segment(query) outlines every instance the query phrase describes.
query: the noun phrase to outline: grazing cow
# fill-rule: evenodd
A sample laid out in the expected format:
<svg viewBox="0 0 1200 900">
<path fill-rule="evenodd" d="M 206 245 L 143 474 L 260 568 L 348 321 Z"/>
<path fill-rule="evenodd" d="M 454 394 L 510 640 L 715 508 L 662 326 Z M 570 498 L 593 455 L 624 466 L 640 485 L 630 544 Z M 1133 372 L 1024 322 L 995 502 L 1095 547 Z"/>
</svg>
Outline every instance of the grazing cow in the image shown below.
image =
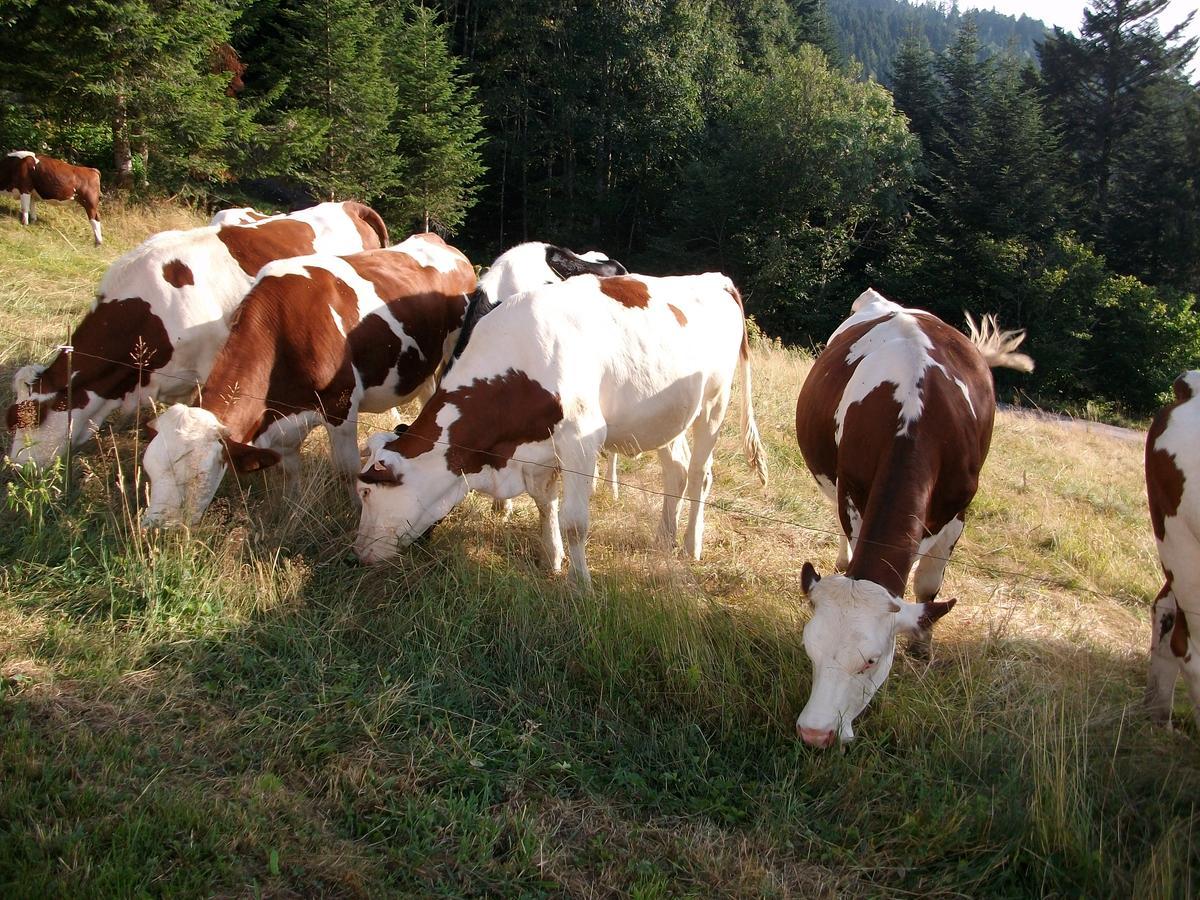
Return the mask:
<svg viewBox="0 0 1200 900">
<path fill-rule="evenodd" d="M 548 567 L 560 572 L 566 535 L 573 577 L 584 586 L 591 582 L 584 557 L 594 468 L 601 449 L 633 454 L 659 448 L 665 493 L 660 536 L 669 547 L 674 545 L 682 496 L 692 505 L 684 549 L 695 560 L 701 556 L 704 502 L 711 484 L 711 457 L 729 399 L 735 368 L 742 364 L 742 440 L 746 455 L 765 485 L 766 463 L 753 414 L 748 351 L 741 300 L 731 281 L 720 273 L 683 277 L 577 277 L 508 298 L 476 325 L 475 335 L 427 405 L 404 434 L 372 436 L 366 465 L 358 480 L 363 509 L 354 551 L 364 563 L 381 563 L 444 517 L 472 488 L 502 500 L 528 492 L 539 506 Z"/>
<path fill-rule="evenodd" d="M 209 227 L 156 234 L 112 264 L 100 283 L 96 302 L 71 335 L 72 356 L 61 351 L 49 366 L 26 366 L 16 373 L 13 384 L 17 402 L 7 409 L 7 429 L 12 433 L 11 460 L 20 464 L 31 462 L 45 466 L 65 452 L 69 432 L 72 446 L 83 444 L 111 413 L 119 409 L 130 415 L 142 402 L 188 400 L 207 375 L 229 332 L 229 320 L 260 268 L 271 260 L 314 253 L 350 253 L 387 245 L 387 230 L 376 212 L 358 203 L 328 203 L 250 225 Z"/>
<path fill-rule="evenodd" d="M 626 267 L 597 250 L 576 255 L 572 250 L 541 242 L 528 242 L 511 248 L 499 257 L 481 278 L 478 289 L 472 297 L 460 336 L 444 372 L 443 377 L 461 354 L 479 320 L 495 308 L 504 298 L 546 284 L 551 284 L 581 275 L 604 277 L 628 274 Z M 606 473 L 603 481 L 611 491 L 614 499 L 618 496 L 617 466 L 618 454 L 608 452 Z M 506 501 L 504 515 L 512 504 Z"/>
<path fill-rule="evenodd" d="M 1152 610 L 1152 637 L 1146 697 L 1152 716 L 1163 724 L 1170 724 L 1175 682 L 1182 670 L 1193 706 L 1193 712 L 1200 724 L 1200 647 L 1189 629 L 1200 622 L 1200 439 L 1200 371 L 1188 371 L 1174 382 L 1175 401 L 1157 414 L 1148 433 L 1145 466 L 1151 520 L 1165 581 Z"/>
<path fill-rule="evenodd" d="M 268 263 L 239 307 L 229 337 L 201 391 L 200 406 L 174 405 L 153 424 L 157 433 L 145 449 L 144 468 L 151 481 L 150 501 L 142 522 L 146 526 L 196 523 L 213 497 L 229 463 L 244 473 L 280 463 L 293 481 L 299 472 L 299 444 L 320 424 L 327 428 L 335 467 L 352 480 L 360 465 L 356 436 L 357 412 L 381 412 L 432 394 L 437 374 L 458 334 L 476 277 L 468 258 L 433 234 L 418 234 L 394 247 L 344 256 L 316 255 Z"/>
<path fill-rule="evenodd" d="M 262 213 L 251 207 L 223 209 L 215 213 L 209 222 L 209 226 L 234 225 L 245 225 L 263 221 L 277 216 Z"/>
<path fill-rule="evenodd" d="M 928 312 L 903 308 L 869 289 L 853 303 L 853 314 L 837 328 L 813 366 L 799 394 L 795 421 L 800 449 L 821 490 L 835 503 L 842 535 L 837 574 L 821 579 L 809 562 L 802 569 L 802 585 L 815 610 L 804 630 L 804 644 L 813 664 L 813 691 L 796 724 L 803 741 L 820 748 L 853 738 L 852 720 L 864 709 L 891 669 L 898 631 L 912 636 L 916 653 L 927 652 L 932 624 L 956 603 L 936 601 L 949 557 L 963 529 L 964 514 L 976 491 L 979 473 L 989 448 L 995 407 L 991 367 L 1004 366 L 1030 372 L 1033 361 L 1015 351 L 1025 335 L 998 331 L 994 318 L 986 317 L 969 339 Z M 917 604 L 903 600 L 910 571 L 918 556 L 914 584 Z"/>
<path fill-rule="evenodd" d="M 33 204 L 34 195 L 44 200 L 61 201 L 75 200 L 83 207 L 92 229 L 95 245 L 99 246 L 103 242 L 99 217 L 100 174 L 97 169 L 77 166 L 46 156 L 23 150 L 16 150 L 0 160 L 0 190 L 8 190 L 20 198 L 22 224 L 27 225 L 36 220 Z"/>
</svg>

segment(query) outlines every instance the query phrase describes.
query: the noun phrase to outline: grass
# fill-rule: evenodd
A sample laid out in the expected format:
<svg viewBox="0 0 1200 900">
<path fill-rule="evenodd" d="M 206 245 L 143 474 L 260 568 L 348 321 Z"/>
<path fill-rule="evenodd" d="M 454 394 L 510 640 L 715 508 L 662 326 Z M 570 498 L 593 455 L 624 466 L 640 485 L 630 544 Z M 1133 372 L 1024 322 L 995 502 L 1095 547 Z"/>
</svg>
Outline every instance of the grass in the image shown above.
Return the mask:
<svg viewBox="0 0 1200 900">
<path fill-rule="evenodd" d="M 536 513 L 528 500 L 501 526 L 481 499 L 470 498 L 428 542 L 379 571 L 346 562 L 356 520 L 316 436 L 307 451 L 304 494 L 285 496 L 271 477 L 226 484 L 202 525 L 190 533 L 146 538 L 133 527 L 136 490 L 133 439 L 106 434 L 78 459 L 70 497 L 54 479 L 9 482 L 0 528 L 0 891 L 5 897 L 148 895 L 872 896 L 1195 895 L 1200 862 L 1195 833 L 1200 771 L 1191 719 L 1173 733 L 1153 727 L 1140 710 L 1150 600 L 1159 587 L 1136 445 L 1001 414 L 983 484 L 942 594 L 961 601 L 940 625 L 931 665 L 902 657 L 844 753 L 808 751 L 792 734 L 811 676 L 801 640 L 800 562 L 831 568 L 836 551 L 831 514 L 803 468 L 791 429 L 795 396 L 809 364 L 806 356 L 766 343 L 755 350 L 756 407 L 772 463 L 772 487 L 758 491 L 727 427 L 718 452 L 714 498 L 730 508 L 709 511 L 705 559 L 695 564 L 653 549 L 657 500 L 628 487 L 619 501 L 597 496 L 589 555 L 597 592 L 584 598 L 539 570 Z M 189 220 L 179 211 L 110 208 L 107 246 L 88 248 L 76 210 L 46 208 L 42 226 L 21 230 L 9 204 L 0 209 L 0 316 L 26 336 L 0 352 L 0 371 L 40 357 L 84 306 L 105 263 L 154 228 Z M 658 488 L 650 458 L 622 462 L 623 481 Z"/>
</svg>

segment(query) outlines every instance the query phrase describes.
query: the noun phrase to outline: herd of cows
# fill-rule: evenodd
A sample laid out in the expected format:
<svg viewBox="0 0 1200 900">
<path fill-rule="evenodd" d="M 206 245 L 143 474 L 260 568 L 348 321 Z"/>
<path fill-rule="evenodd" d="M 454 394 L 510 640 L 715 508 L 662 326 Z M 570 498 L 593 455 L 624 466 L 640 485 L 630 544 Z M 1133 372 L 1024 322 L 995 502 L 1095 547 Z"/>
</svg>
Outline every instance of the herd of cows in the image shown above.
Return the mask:
<svg viewBox="0 0 1200 900">
<path fill-rule="evenodd" d="M 299 447 L 314 428 L 326 428 L 333 460 L 362 512 L 353 551 L 364 564 L 380 563 L 429 531 L 474 489 L 503 502 L 527 492 L 537 504 L 547 566 L 589 586 L 586 552 L 590 497 L 598 480 L 615 484 L 615 456 L 657 451 L 663 476 L 662 544 L 674 548 L 684 499 L 690 507 L 683 550 L 700 559 L 713 453 L 737 375 L 740 379 L 740 440 L 747 462 L 765 486 L 768 468 L 753 409 L 750 357 L 742 300 L 732 280 L 718 273 L 670 277 L 636 275 L 600 252 L 580 254 L 546 243 L 523 243 L 503 253 L 480 278 L 466 256 L 434 234 L 416 234 L 392 246 L 383 220 L 368 206 L 344 201 L 275 216 L 244 209 L 222 211 L 206 227 L 155 234 L 113 263 L 101 280 L 94 304 L 51 363 L 18 369 L 7 417 L 12 463 L 44 467 L 90 439 L 111 415 L 158 409 L 142 459 L 151 490 L 141 523 L 150 529 L 198 522 L 230 466 L 244 473 L 280 465 L 287 479 L 299 478 Z M 798 395 L 795 431 L 804 460 L 836 510 L 842 535 L 836 573 L 822 577 L 806 562 L 800 580 L 814 610 L 802 637 L 814 667 L 811 694 L 796 724 L 805 743 L 822 748 L 853 738 L 852 724 L 890 672 L 899 634 L 917 655 L 927 654 L 933 626 L 956 602 L 936 599 L 989 448 L 995 411 L 991 367 L 1032 370 L 1032 360 L 1017 351 L 1024 333 L 1004 332 L 987 316 L 966 335 L 923 310 L 906 309 L 867 289 L 817 358 Z M 1175 382 L 1176 401 L 1156 418 L 1148 439 L 1146 465 L 1151 517 L 1167 582 L 1155 603 L 1147 700 L 1156 717 L 1169 722 L 1173 687 L 1181 670 L 1200 716 L 1200 661 L 1186 622 L 1200 610 L 1200 372 L 1190 372 Z M 0 187 L 18 189 L 27 225 L 39 171 L 57 172 L 55 186 L 70 182 L 48 159 L 19 151 L 2 162 Z M 414 399 L 421 404 L 415 420 L 358 444 L 358 413 L 392 411 Z M 98 196 L 81 168 L 79 184 L 57 199 L 81 199 L 99 244 Z M 609 455 L 609 478 L 596 478 L 601 453 Z M 911 574 L 916 603 L 903 600 Z"/>
</svg>

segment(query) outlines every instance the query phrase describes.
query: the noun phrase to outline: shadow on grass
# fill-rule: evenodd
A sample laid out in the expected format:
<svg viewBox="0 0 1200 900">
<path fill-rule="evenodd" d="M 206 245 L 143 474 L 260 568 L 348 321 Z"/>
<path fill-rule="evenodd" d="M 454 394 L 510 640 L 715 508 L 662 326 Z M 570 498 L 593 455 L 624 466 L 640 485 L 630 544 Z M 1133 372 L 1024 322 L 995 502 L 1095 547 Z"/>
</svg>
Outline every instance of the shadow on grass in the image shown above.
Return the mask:
<svg viewBox="0 0 1200 900">
<path fill-rule="evenodd" d="M 930 667 L 902 660 L 843 753 L 811 752 L 793 738 L 792 724 L 811 676 L 794 613 L 767 601 L 730 606 L 632 563 L 610 563 L 587 598 L 540 572 L 532 517 L 501 527 L 474 501 L 394 565 L 367 571 L 344 559 L 354 515 L 336 484 L 319 496 L 280 498 L 248 514 L 231 489 L 207 526 L 192 534 L 143 539 L 127 528 L 130 516 L 105 493 L 85 486 L 69 517 L 48 517 L 40 527 L 5 513 L 0 544 L 0 783 L 0 879 L 5 895 L 165 893 L 376 894 L 872 894 L 905 890 L 931 896 L 1186 892 L 1200 865 L 1190 836 L 1200 776 L 1193 740 L 1150 727 L 1139 711 L 1141 667 L 1126 656 L 1012 637 L 944 641 Z"/>
</svg>

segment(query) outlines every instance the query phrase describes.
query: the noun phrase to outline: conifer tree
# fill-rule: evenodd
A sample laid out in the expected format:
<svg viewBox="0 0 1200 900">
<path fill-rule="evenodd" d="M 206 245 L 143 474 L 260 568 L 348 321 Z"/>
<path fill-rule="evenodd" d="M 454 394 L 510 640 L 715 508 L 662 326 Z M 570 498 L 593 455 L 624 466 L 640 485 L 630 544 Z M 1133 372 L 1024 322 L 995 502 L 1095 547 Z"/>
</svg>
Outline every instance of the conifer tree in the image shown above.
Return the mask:
<svg viewBox="0 0 1200 900">
<path fill-rule="evenodd" d="M 225 94 L 230 75 L 211 72 L 210 59 L 215 46 L 227 40 L 233 15 L 230 5 L 220 0 L 94 0 L 88 3 L 36 3 L 15 12 L 12 28 L 23 36 L 21 53 L 0 57 L 0 82 L 38 97 L 45 113 L 70 121 L 102 122 L 111 129 L 115 171 L 120 186 L 132 187 L 134 152 L 160 170 L 159 183 L 177 184 L 185 179 L 200 180 L 221 178 L 226 167 L 225 146 L 247 123 L 239 118 L 236 102 Z"/>
<path fill-rule="evenodd" d="M 1075 181 L 1083 200 L 1082 223 L 1087 233 L 1098 241 L 1106 256 L 1123 271 L 1149 277 L 1137 258 L 1126 254 L 1122 234 L 1126 213 L 1121 204 L 1128 198 L 1154 194 L 1163 183 L 1161 159 L 1147 153 L 1139 136 L 1149 129 L 1184 129 L 1187 124 L 1174 115 L 1187 104 L 1163 104 L 1172 84 L 1181 87 L 1187 82 L 1186 67 L 1196 52 L 1197 40 L 1182 37 L 1192 16 L 1163 35 L 1156 20 L 1170 0 L 1092 0 L 1078 37 L 1058 28 L 1040 47 L 1046 97 L 1053 124 L 1059 128 L 1077 173 Z"/>
<path fill-rule="evenodd" d="M 388 133 L 397 99 L 383 62 L 383 39 L 370 0 L 284 0 L 256 25 L 262 40 L 255 45 L 251 63 L 261 67 L 263 80 L 287 84 L 278 102 L 279 108 L 312 118 L 317 124 L 317 159 L 299 177 L 320 197 L 331 199 L 352 197 L 370 202 L 386 193 L 395 183 L 394 138 Z"/>
<path fill-rule="evenodd" d="M 387 66 L 396 91 L 397 102 L 391 130 L 395 137 L 398 162 L 396 189 L 389 193 L 383 205 L 390 215 L 424 229 L 454 230 L 474 203 L 484 166 L 481 159 L 482 115 L 473 84 L 459 70 L 459 63 L 450 53 L 446 26 L 438 22 L 436 11 L 421 4 L 411 7 L 407 15 L 401 13 L 388 29 Z"/>
</svg>

